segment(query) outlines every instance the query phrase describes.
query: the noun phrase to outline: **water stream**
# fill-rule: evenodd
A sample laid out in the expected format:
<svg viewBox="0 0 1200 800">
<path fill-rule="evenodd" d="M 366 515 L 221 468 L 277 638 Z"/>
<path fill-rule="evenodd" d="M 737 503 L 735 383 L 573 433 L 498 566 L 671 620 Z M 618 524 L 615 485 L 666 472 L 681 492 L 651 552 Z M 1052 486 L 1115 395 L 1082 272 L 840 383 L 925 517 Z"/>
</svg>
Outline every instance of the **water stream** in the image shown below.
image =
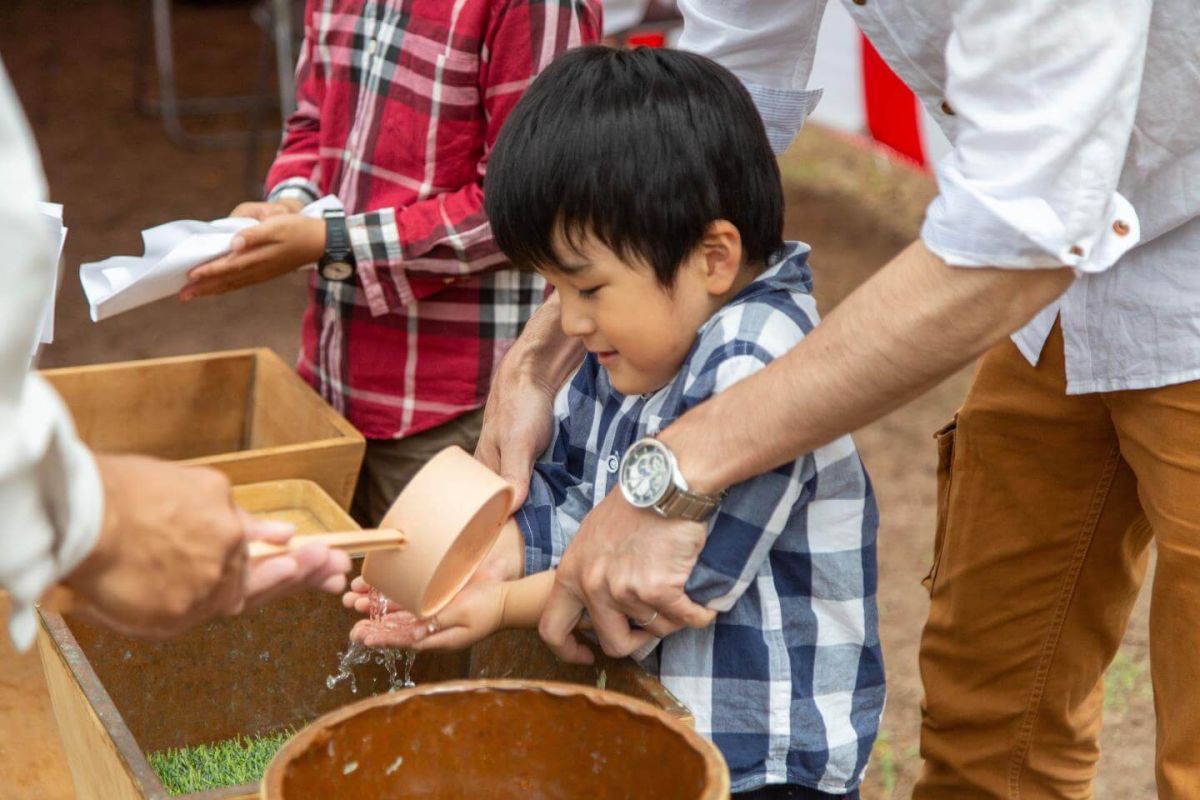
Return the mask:
<svg viewBox="0 0 1200 800">
<path fill-rule="evenodd" d="M 389 678 L 389 691 L 412 687 L 416 685 L 411 676 L 417 654 L 415 650 L 398 648 L 372 648 L 352 641 L 344 653 L 339 653 L 339 662 L 336 674 L 326 677 L 326 687 L 331 690 L 348 679 L 352 693 L 357 693 L 357 681 L 354 672 L 355 667 L 372 663 L 385 669 Z M 369 618 L 374 622 L 389 625 L 384 620 L 388 599 L 373 588 L 370 594 L 370 611 Z"/>
</svg>

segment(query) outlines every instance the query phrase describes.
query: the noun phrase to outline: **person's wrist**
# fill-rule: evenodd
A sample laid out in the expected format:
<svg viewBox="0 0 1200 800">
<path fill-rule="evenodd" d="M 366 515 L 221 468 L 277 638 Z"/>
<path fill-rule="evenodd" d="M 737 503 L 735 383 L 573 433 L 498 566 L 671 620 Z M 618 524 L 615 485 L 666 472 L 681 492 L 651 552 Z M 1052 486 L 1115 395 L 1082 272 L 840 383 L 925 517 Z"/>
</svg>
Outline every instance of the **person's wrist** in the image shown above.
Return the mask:
<svg viewBox="0 0 1200 800">
<path fill-rule="evenodd" d="M 71 573 L 62 580 L 65 585 L 75 588 L 89 576 L 101 572 L 114 561 L 121 529 L 121 517 L 119 456 L 93 455 L 100 478 L 103 496 L 99 529 L 92 548 Z"/>
<path fill-rule="evenodd" d="M 657 434 L 657 438 L 668 446 L 674 455 L 679 470 L 687 484 L 689 492 L 704 495 L 716 495 L 726 490 L 729 486 L 720 473 L 720 461 L 713 458 L 714 454 L 711 449 L 695 446 L 696 442 L 687 429 L 688 421 L 686 416 Z"/>
<path fill-rule="evenodd" d="M 324 219 L 316 218 L 301 217 L 301 232 L 304 246 L 305 263 L 314 263 L 318 261 L 324 256 L 326 248 L 326 224 Z"/>
</svg>

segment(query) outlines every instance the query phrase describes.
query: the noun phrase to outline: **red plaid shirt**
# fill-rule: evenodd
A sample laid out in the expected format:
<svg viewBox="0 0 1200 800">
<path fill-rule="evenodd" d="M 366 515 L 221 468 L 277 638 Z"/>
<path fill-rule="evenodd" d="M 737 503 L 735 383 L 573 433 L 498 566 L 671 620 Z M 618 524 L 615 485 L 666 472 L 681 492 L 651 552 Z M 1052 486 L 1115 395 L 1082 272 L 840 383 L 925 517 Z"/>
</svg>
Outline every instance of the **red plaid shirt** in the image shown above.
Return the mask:
<svg viewBox="0 0 1200 800">
<path fill-rule="evenodd" d="M 314 273 L 303 328 L 299 373 L 368 437 L 376 439 L 401 438 L 433 427 L 483 405 L 494 368 L 545 295 L 541 278 L 509 269 L 492 236 L 483 208 L 483 181 L 488 156 L 502 124 L 532 78 L 562 51 L 600 38 L 600 10 L 595 0 L 308 0 L 304 44 L 297 67 L 297 109 L 288 122 L 283 142 L 268 176 L 269 198 L 292 196 L 308 201 L 332 192 L 343 202 L 357 265 L 357 280 L 327 283 Z"/>
</svg>

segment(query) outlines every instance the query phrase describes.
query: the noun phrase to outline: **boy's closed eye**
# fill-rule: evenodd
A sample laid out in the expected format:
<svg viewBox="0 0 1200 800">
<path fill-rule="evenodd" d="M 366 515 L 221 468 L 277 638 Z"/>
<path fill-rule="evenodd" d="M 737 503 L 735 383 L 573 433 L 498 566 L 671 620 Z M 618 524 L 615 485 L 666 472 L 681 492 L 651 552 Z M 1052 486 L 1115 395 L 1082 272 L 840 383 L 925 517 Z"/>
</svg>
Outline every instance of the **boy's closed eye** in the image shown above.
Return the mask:
<svg viewBox="0 0 1200 800">
<path fill-rule="evenodd" d="M 599 290 L 603 288 L 603 285 L 599 285 L 587 288 L 581 288 L 577 289 L 578 296 L 582 299 L 588 299 L 593 297 Z"/>
</svg>

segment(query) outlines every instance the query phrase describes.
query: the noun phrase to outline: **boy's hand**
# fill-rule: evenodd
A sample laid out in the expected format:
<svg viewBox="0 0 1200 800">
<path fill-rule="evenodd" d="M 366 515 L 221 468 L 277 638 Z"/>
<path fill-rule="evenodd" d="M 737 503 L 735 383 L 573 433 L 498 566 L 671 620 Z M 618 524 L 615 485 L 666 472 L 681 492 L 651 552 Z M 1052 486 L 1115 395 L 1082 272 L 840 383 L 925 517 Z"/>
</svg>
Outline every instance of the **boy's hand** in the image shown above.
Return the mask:
<svg viewBox="0 0 1200 800">
<path fill-rule="evenodd" d="M 180 292 L 179 299 L 186 302 L 196 297 L 220 294 L 272 279 L 317 260 L 323 255 L 325 247 L 325 220 L 309 218 L 289 213 L 271 216 L 260 224 L 237 233 L 232 240 L 232 253 L 194 268 L 188 274 L 189 282 Z"/>
<path fill-rule="evenodd" d="M 411 645 L 414 650 L 460 650 L 469 647 L 496 632 L 501 626 L 504 605 L 503 590 L 504 582 L 485 578 L 480 580 L 474 580 L 462 589 L 446 607 L 428 622 L 427 634 Z"/>
<path fill-rule="evenodd" d="M 504 599 L 496 593 L 493 608 L 489 612 L 484 591 L 498 590 L 504 582 L 519 579 L 524 570 L 523 538 L 515 521 L 509 518 L 492 549 L 466 585 L 444 610 L 432 619 L 422 619 L 388 601 L 383 607 L 384 617 L 380 620 L 361 619 L 351 630 L 351 639 L 371 647 L 412 647 L 416 649 L 459 649 L 485 637 L 499 627 Z M 371 612 L 371 587 L 360 575 L 352 581 L 350 588 L 343 596 L 343 605 L 365 615 Z M 454 627 L 453 635 L 440 638 L 429 646 L 416 644 L 450 626 Z M 480 624 L 469 622 L 472 618 L 480 619 Z M 495 618 L 494 624 L 487 621 L 492 614 Z M 493 624 L 492 630 L 486 630 L 487 624 Z M 477 632 L 479 637 L 470 639 Z"/>
<path fill-rule="evenodd" d="M 419 619 L 409 611 L 394 611 L 384 615 L 381 620 L 364 619 L 357 622 L 349 633 L 352 642 L 360 643 L 373 648 L 412 648 L 430 633 L 431 621 Z"/>
<path fill-rule="evenodd" d="M 284 214 L 297 213 L 305 206 L 302 202 L 293 198 L 282 198 L 275 201 L 256 201 L 244 202 L 235 207 L 229 215 L 231 217 L 244 217 L 256 219 L 262 221 L 270 217 Z"/>
</svg>

